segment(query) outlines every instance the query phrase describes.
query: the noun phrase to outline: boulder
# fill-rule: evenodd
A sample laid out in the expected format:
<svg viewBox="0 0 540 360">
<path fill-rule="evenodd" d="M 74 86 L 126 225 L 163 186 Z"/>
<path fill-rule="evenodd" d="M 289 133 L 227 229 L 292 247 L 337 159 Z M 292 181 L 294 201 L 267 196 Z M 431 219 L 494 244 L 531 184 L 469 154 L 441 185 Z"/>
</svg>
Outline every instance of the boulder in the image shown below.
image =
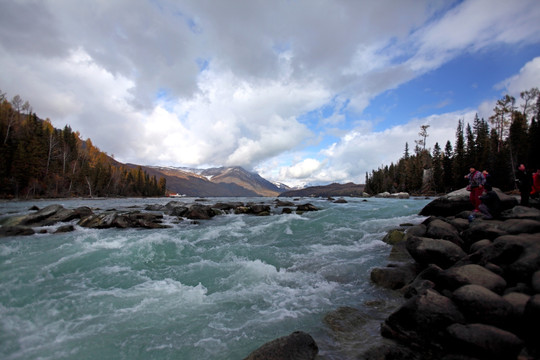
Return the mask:
<svg viewBox="0 0 540 360">
<path fill-rule="evenodd" d="M 471 257 L 475 262 L 481 265 L 488 263 L 493 263 L 499 266 L 503 269 L 505 279 L 511 283 L 529 283 L 534 273 L 540 269 L 540 233 L 534 234 L 506 235 L 499 237 L 493 241 L 492 245 L 482 248 Z"/>
<path fill-rule="evenodd" d="M 425 235 L 427 230 L 427 226 L 423 224 L 420 224 L 407 228 L 405 231 L 406 236 L 409 237 L 415 236 L 424 237 Z"/>
<path fill-rule="evenodd" d="M 463 315 L 452 301 L 446 297 L 433 290 L 427 290 L 425 294 L 413 297 L 407 301 L 399 308 L 388 317 L 382 325 L 381 332 L 383 336 L 406 342 L 411 345 L 424 345 L 429 344 L 434 345 L 438 342 L 444 339 L 446 328 L 450 325 L 456 323 L 464 323 L 465 319 Z"/>
<path fill-rule="evenodd" d="M 521 322 L 523 320 L 523 316 L 525 311 L 525 307 L 528 301 L 530 300 L 531 296 L 518 292 L 511 292 L 503 295 L 503 299 L 505 300 L 512 306 L 514 317 L 517 321 L 517 322 Z"/>
<path fill-rule="evenodd" d="M 457 229 L 451 224 L 439 219 L 432 220 L 427 226 L 426 237 L 437 239 L 441 239 L 448 240 L 454 243 L 461 246 L 462 240 Z"/>
<path fill-rule="evenodd" d="M 430 216 L 428 215 L 441 216 L 450 216 L 455 215 L 461 212 L 473 209 L 469 199 L 470 193 L 465 187 L 438 198 L 429 203 L 421 210 L 420 215 Z M 511 196 L 509 196 L 500 191 L 500 189 L 494 188 L 494 190 L 497 194 L 500 200 L 501 210 L 510 209 L 517 205 L 517 199 Z"/>
<path fill-rule="evenodd" d="M 189 219 L 194 220 L 208 220 L 215 216 L 215 212 L 213 211 L 211 207 L 205 205 L 197 204 L 192 204 L 187 211 L 184 216 Z"/>
<path fill-rule="evenodd" d="M 315 206 L 309 203 L 305 203 L 307 204 L 302 204 L 298 205 L 296 211 L 303 211 L 301 212 L 310 211 L 317 211 L 320 209 Z"/>
<path fill-rule="evenodd" d="M 297 331 L 289 335 L 276 339 L 265 344 L 248 355 L 244 360 L 314 360 L 318 352 L 318 347 L 313 338 L 308 333 Z"/>
<path fill-rule="evenodd" d="M 535 293 L 540 294 L 540 269 L 533 274 L 531 281 L 531 284 L 532 288 Z"/>
<path fill-rule="evenodd" d="M 383 268 L 374 268 L 371 272 L 370 276 L 372 281 L 376 284 L 385 288 L 396 290 L 402 288 L 406 285 L 410 283 L 415 278 L 418 271 L 417 267 L 414 263 L 410 263 L 400 266 L 390 266 Z"/>
<path fill-rule="evenodd" d="M 540 210 L 535 208 L 520 206 L 516 206 L 508 209 L 501 214 L 501 218 L 506 219 L 527 219 L 540 221 Z"/>
<path fill-rule="evenodd" d="M 407 239 L 406 247 L 409 253 L 417 263 L 425 265 L 430 264 L 435 264 L 443 268 L 447 268 L 453 265 L 458 261 L 464 258 L 466 254 L 458 245 L 446 240 L 440 240 L 414 236 Z"/>
<path fill-rule="evenodd" d="M 76 219 L 80 219 L 88 216 L 92 214 L 92 210 L 88 207 L 81 207 L 74 209 L 67 209 L 63 208 L 58 211 L 52 215 L 48 217 L 39 223 L 40 226 L 48 226 L 53 225 L 59 222 L 67 222 Z"/>
<path fill-rule="evenodd" d="M 342 198 L 338 199 L 332 202 L 334 203 L 341 204 L 348 203 L 348 201 Z"/>
<path fill-rule="evenodd" d="M 430 264 L 423 270 L 418 274 L 416 278 L 403 289 L 405 299 L 406 298 L 410 298 L 417 295 L 424 295 L 427 290 L 435 288 L 437 282 L 444 270 L 434 264 Z"/>
<path fill-rule="evenodd" d="M 524 314 L 524 323 L 525 327 L 524 332 L 524 336 L 527 341 L 527 346 L 536 357 L 536 358 L 540 358 L 540 342 L 537 340 L 540 339 L 540 294 L 536 294 L 530 298 L 525 307 Z"/>
<path fill-rule="evenodd" d="M 437 216 L 450 216 L 466 210 L 472 210 L 473 208 L 469 200 L 470 192 L 463 188 L 440 197 L 430 202 L 420 211 L 419 215 L 430 216 L 430 215 Z"/>
<path fill-rule="evenodd" d="M 389 231 L 388 232 L 382 240 L 384 242 L 390 245 L 394 245 L 398 243 L 403 241 L 405 235 L 403 231 L 398 229 L 394 229 Z"/>
<path fill-rule="evenodd" d="M 540 221 L 536 220 L 528 219 L 511 219 L 504 221 L 503 227 L 506 232 L 513 235 L 518 234 L 529 233 L 527 234 L 536 233 L 540 233 Z"/>
<path fill-rule="evenodd" d="M 31 228 L 23 226 L 3 226 L 1 227 L 0 228 L 0 237 L 19 236 L 26 236 L 35 234 L 35 231 Z"/>
<path fill-rule="evenodd" d="M 462 266 L 455 266 L 444 271 L 439 278 L 442 283 L 443 281 L 446 289 L 454 290 L 462 286 L 473 284 L 482 286 L 498 294 L 502 294 L 507 284 L 503 277 L 500 276 L 482 266 L 475 264 L 469 264 Z"/>
<path fill-rule="evenodd" d="M 75 227 L 72 225 L 63 225 L 65 226 L 61 226 L 54 232 L 55 234 L 60 233 L 64 233 L 71 232 L 75 230 Z"/>
<path fill-rule="evenodd" d="M 504 224 L 505 222 L 497 220 L 487 220 L 477 219 L 471 223 L 468 229 L 462 232 L 462 238 L 464 242 L 465 247 L 469 247 L 473 243 L 484 239 L 493 240 L 498 237 L 505 235 L 507 235 Z"/>
<path fill-rule="evenodd" d="M 455 346 L 453 348 L 462 353 L 481 358 L 498 359 L 516 359 L 524 344 L 522 340 L 512 333 L 489 325 L 477 323 L 471 324 L 452 324 L 447 329 L 447 333 Z"/>
<path fill-rule="evenodd" d="M 509 325 L 513 314 L 513 307 L 503 297 L 484 287 L 479 285 L 466 285 L 457 289 L 452 295 L 452 299 L 470 322 L 476 322 L 504 327 Z"/>
<path fill-rule="evenodd" d="M 479 250 L 492 244 L 492 241 L 491 241 L 487 239 L 483 239 L 485 240 L 480 240 L 475 242 L 471 245 L 469 249 L 469 253 L 473 253 Z"/>
<path fill-rule="evenodd" d="M 54 215 L 60 211 L 65 210 L 63 206 L 57 204 L 53 204 L 46 207 L 40 210 L 33 214 L 30 214 L 21 219 L 20 224 L 28 226 L 29 225 L 35 225 L 48 218 Z"/>
</svg>

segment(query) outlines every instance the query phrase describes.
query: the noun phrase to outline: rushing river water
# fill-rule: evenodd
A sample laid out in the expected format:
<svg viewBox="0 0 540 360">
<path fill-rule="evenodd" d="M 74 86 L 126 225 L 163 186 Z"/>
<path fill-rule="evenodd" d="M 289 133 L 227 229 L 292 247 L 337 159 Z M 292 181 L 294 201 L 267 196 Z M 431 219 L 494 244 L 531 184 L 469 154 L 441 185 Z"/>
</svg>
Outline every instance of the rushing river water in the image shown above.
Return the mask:
<svg viewBox="0 0 540 360">
<path fill-rule="evenodd" d="M 311 202 L 321 211 L 260 217 L 245 215 L 224 215 L 196 224 L 165 217 L 171 228 L 154 230 L 124 229 L 95 230 L 78 227 L 72 233 L 52 234 L 54 228 L 45 228 L 49 233 L 0 239 L 0 359 L 241 359 L 267 341 L 301 330 L 310 333 L 320 347 L 319 359 L 345 359 L 354 351 L 368 346 L 377 337 L 381 320 L 401 301 L 399 296 L 376 287 L 369 281 L 370 269 L 387 264 L 390 247 L 381 241 L 387 231 L 403 223 L 417 223 L 424 219 L 416 215 L 428 199 L 367 199 L 347 198 L 347 204 L 335 204 L 326 200 L 304 199 L 298 203 Z M 106 200 L 67 200 L 0 203 L 0 219 L 28 211 L 33 204 L 40 208 L 57 202 L 67 208 L 86 206 L 103 209 L 143 208 L 147 204 L 166 204 L 170 199 L 110 199 Z M 370 318 L 361 337 L 335 333 L 324 320 L 325 315 L 343 306 L 358 308 Z M 258 198 L 207 199 L 207 203 L 234 201 L 272 201 Z M 180 199 L 190 204 L 193 199 Z"/>
</svg>

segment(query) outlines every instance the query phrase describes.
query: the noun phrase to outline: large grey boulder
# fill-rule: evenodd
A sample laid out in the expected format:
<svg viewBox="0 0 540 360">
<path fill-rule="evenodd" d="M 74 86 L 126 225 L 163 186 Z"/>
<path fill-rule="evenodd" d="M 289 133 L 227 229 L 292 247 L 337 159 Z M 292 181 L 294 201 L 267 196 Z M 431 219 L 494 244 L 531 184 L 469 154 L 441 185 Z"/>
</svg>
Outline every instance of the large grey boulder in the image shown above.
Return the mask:
<svg viewBox="0 0 540 360">
<path fill-rule="evenodd" d="M 318 352 L 318 346 L 312 337 L 307 333 L 300 331 L 296 331 L 289 335 L 276 339 L 265 344 L 248 355 L 244 360 L 314 360 Z"/>
<path fill-rule="evenodd" d="M 447 268 L 453 265 L 458 261 L 466 257 L 466 253 L 457 245 L 447 240 L 433 239 L 422 237 L 416 237 L 414 236 L 407 239 L 406 247 L 408 251 L 415 261 L 421 264 L 427 265 L 428 264 L 435 264 L 443 268 Z"/>
<path fill-rule="evenodd" d="M 449 223 L 439 219 L 436 219 L 428 223 L 427 228 L 426 237 L 437 239 L 441 239 L 448 240 L 458 245 L 462 245 L 462 240 L 458 231 L 454 226 Z"/>
<path fill-rule="evenodd" d="M 500 276 L 482 266 L 475 264 L 468 264 L 463 266 L 458 266 L 450 268 L 444 271 L 439 278 L 441 282 L 444 282 L 444 285 L 447 289 L 454 290 L 462 286 L 473 284 L 482 286 L 496 293 L 502 294 L 508 283 Z"/>
<path fill-rule="evenodd" d="M 403 265 L 399 266 L 390 266 L 383 268 L 374 268 L 371 272 L 370 276 L 372 281 L 376 284 L 385 288 L 396 290 L 402 288 L 414 280 L 418 272 L 417 266 L 413 263 Z"/>
<path fill-rule="evenodd" d="M 470 192 L 465 189 L 467 188 L 462 188 L 438 198 L 429 203 L 421 210 L 420 215 L 430 216 L 428 215 L 441 216 L 452 216 L 464 211 L 473 209 L 472 205 L 469 200 Z M 518 204 L 516 197 L 509 196 L 500 191 L 500 189 L 494 188 L 493 190 L 496 192 L 500 200 L 501 210 L 511 209 Z"/>
<path fill-rule="evenodd" d="M 452 324 L 447 328 L 447 332 L 454 345 L 454 348 L 463 353 L 481 358 L 498 359 L 516 359 L 524 344 L 522 340 L 512 333 L 489 325 L 477 323 L 471 324 Z"/>
<path fill-rule="evenodd" d="M 470 322 L 476 322 L 504 327 L 509 326 L 512 319 L 513 311 L 513 307 L 503 297 L 484 287 L 479 285 L 465 285 L 456 290 L 452 295 L 452 299 L 458 306 L 461 311 Z"/>
<path fill-rule="evenodd" d="M 540 269 L 540 233 L 534 234 L 506 235 L 499 237 L 494 240 L 492 244 L 481 249 L 471 256 L 472 260 L 481 265 L 485 265 L 491 263 L 498 265 L 503 269 L 505 279 L 511 283 L 529 283 L 534 273 Z"/>
<path fill-rule="evenodd" d="M 540 221 L 540 210 L 535 208 L 520 206 L 514 206 L 516 207 L 510 208 L 502 213 L 501 216 L 504 219 L 527 219 Z"/>
<path fill-rule="evenodd" d="M 407 342 L 406 343 L 419 345 L 432 343 L 433 340 L 439 341 L 445 337 L 445 328 L 454 323 L 464 323 L 465 319 L 463 315 L 452 301 L 447 297 L 441 295 L 437 292 L 433 290 L 427 290 L 425 294 L 413 297 L 388 317 L 382 325 L 381 330 L 382 335 L 386 337 Z"/>
<path fill-rule="evenodd" d="M 21 225 L 35 225 L 59 212 L 59 211 L 64 210 L 63 206 L 57 204 L 53 204 L 46 207 L 36 212 L 37 213 L 30 214 L 21 219 L 20 222 Z"/>
</svg>

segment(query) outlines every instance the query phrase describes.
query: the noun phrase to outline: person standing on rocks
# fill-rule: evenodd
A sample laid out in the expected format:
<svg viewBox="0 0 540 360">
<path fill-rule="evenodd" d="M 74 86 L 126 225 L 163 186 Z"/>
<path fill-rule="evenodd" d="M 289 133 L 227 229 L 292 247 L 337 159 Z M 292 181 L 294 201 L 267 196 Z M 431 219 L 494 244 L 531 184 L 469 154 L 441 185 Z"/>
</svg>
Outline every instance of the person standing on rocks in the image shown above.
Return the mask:
<svg viewBox="0 0 540 360">
<path fill-rule="evenodd" d="M 532 175 L 533 178 L 532 187 L 531 194 L 530 192 L 531 197 L 538 198 L 540 195 L 540 169 L 536 169 L 538 170 Z"/>
<path fill-rule="evenodd" d="M 476 170 L 472 165 L 470 168 L 470 173 L 464 176 L 470 181 L 466 189 L 470 191 L 470 201 L 474 208 L 474 212 L 479 212 L 479 206 L 481 202 L 480 197 L 483 191 L 483 186 L 485 182 L 485 178 L 481 172 Z"/>
<path fill-rule="evenodd" d="M 520 191 L 521 199 L 520 205 L 525 206 L 529 206 L 529 198 L 531 190 L 532 176 L 528 173 L 524 164 L 520 164 L 517 171 L 516 176 L 516 180 L 519 191 Z"/>
<path fill-rule="evenodd" d="M 492 188 L 491 184 L 485 184 L 484 187 L 485 193 L 480 197 L 481 203 L 479 207 L 480 212 L 484 215 L 485 219 L 492 219 L 498 217 L 500 214 L 501 202 L 496 192 Z"/>
<path fill-rule="evenodd" d="M 484 183 L 484 189 L 487 185 L 491 185 L 492 187 L 491 175 L 487 170 L 483 170 L 482 172 L 482 176 L 483 174 L 485 180 Z"/>
</svg>

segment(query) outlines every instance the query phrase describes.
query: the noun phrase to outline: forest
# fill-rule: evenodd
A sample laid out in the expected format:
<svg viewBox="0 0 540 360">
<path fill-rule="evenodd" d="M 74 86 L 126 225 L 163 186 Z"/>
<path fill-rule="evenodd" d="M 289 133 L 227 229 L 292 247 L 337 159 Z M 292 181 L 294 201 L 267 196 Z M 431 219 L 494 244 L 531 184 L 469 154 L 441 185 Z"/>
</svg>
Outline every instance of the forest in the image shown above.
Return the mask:
<svg viewBox="0 0 540 360">
<path fill-rule="evenodd" d="M 0 90 L 0 198 L 73 197 L 151 196 L 164 196 L 166 191 L 166 179 L 150 176 L 140 167 L 130 167 L 116 161 L 93 145 L 90 139 L 83 140 L 78 132 L 74 132 L 67 124 L 62 130 L 54 128 L 49 119 L 42 120 L 33 112 L 30 104 L 17 94 L 9 102 L 6 95 Z"/>
<path fill-rule="evenodd" d="M 440 144 L 435 143 L 432 150 L 426 147 L 426 141 L 429 134 L 429 125 L 422 125 L 413 149 L 406 143 L 403 155 L 397 163 L 385 166 L 366 174 L 366 191 L 373 194 L 400 191 L 428 195 L 446 193 L 466 186 L 464 175 L 468 173 L 471 166 L 480 171 L 486 170 L 490 173 L 493 186 L 507 192 L 515 190 L 515 172 L 519 164 L 524 164 L 531 173 L 540 168 L 540 92 L 537 87 L 520 93 L 521 102 L 518 106 L 514 97 L 507 95 L 498 100 L 489 119 L 479 118 L 477 114 L 470 124 L 463 119 L 458 121 L 454 145 L 448 140 L 443 149 Z"/>
</svg>

